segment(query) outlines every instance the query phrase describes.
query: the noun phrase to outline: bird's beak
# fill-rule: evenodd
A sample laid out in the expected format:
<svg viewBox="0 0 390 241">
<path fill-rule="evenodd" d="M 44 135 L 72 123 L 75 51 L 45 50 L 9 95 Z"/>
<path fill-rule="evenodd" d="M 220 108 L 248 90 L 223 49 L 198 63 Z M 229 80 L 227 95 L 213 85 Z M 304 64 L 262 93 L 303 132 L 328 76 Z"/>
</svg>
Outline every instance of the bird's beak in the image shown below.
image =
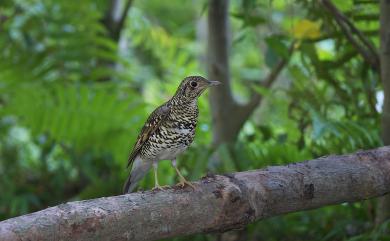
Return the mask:
<svg viewBox="0 0 390 241">
<path fill-rule="evenodd" d="M 215 86 L 221 84 L 221 82 L 217 81 L 210 81 L 209 79 L 208 84 L 210 86 Z"/>
</svg>

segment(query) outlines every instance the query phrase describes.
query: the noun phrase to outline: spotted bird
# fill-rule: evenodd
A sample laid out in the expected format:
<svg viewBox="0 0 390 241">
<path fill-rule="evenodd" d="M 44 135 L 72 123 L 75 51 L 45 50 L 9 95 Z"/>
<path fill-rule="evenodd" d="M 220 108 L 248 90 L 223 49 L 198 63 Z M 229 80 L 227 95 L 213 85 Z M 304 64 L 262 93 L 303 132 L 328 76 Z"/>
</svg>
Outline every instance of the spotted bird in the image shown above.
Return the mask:
<svg viewBox="0 0 390 241">
<path fill-rule="evenodd" d="M 159 160 L 170 160 L 178 175 L 180 180 L 178 185 L 184 187 L 186 184 L 192 187 L 194 186 L 184 178 L 177 167 L 176 157 L 187 149 L 194 139 L 198 116 L 198 98 L 208 87 L 220 84 L 218 81 L 210 81 L 200 76 L 189 76 L 182 81 L 173 97 L 165 103 L 154 110 L 147 120 L 140 133 L 129 157 L 127 167 L 132 165 L 132 169 L 123 189 L 123 193 L 129 193 L 134 189 L 138 181 L 144 177 L 152 166 L 154 170 L 155 189 L 162 189 L 158 181 L 157 170 Z"/>
</svg>

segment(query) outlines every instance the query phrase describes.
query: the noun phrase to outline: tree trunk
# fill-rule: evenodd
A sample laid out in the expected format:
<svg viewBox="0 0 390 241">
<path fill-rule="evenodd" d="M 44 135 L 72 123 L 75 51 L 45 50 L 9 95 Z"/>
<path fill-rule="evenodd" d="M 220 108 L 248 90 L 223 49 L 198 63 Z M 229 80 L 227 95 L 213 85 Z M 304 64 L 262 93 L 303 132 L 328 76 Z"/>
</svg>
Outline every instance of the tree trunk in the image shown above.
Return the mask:
<svg viewBox="0 0 390 241">
<path fill-rule="evenodd" d="M 107 32 L 107 36 L 113 41 L 118 44 L 119 43 L 122 31 L 124 29 L 127 16 L 133 1 L 134 0 L 108 0 L 108 7 L 104 16 L 101 20 L 101 22 L 104 26 Z M 117 63 L 115 61 L 106 59 L 99 59 L 97 65 L 98 67 L 102 67 L 111 69 L 115 68 Z M 106 75 L 99 78 L 98 81 L 107 81 L 111 80 L 112 76 Z"/>
<path fill-rule="evenodd" d="M 216 88 L 211 88 L 209 98 L 212 116 L 213 132 L 213 145 L 217 146 L 222 143 L 229 144 L 233 143 L 236 139 L 240 130 L 245 122 L 251 115 L 256 108 L 261 104 L 262 96 L 256 92 L 248 102 L 244 104 L 238 103 L 235 99 L 231 87 L 231 83 L 229 63 L 230 35 L 229 17 L 228 13 L 229 5 L 229 0 L 209 0 L 208 23 L 208 49 L 207 53 L 208 61 L 208 76 L 210 80 L 219 80 L 222 84 Z M 270 88 L 277 78 L 288 62 L 288 59 L 282 58 L 269 73 L 267 77 L 259 82 L 262 87 L 266 88 Z M 290 55 L 292 54 L 294 47 L 294 42 L 290 48 Z"/>
<path fill-rule="evenodd" d="M 121 6 L 122 0 L 110 0 L 109 2 L 109 6 L 103 19 L 102 18 L 102 22 L 105 27 L 107 31 L 109 36 L 113 41 L 118 42 L 120 38 L 121 33 L 125 25 L 125 21 L 129 10 L 132 4 L 133 0 L 125 0 L 124 6 L 122 8 Z"/>
<path fill-rule="evenodd" d="M 381 45 L 380 50 L 381 75 L 381 79 L 383 84 L 384 94 L 384 102 L 382 116 L 382 138 L 385 145 L 390 145 L 390 0 L 381 0 L 380 7 L 380 41 Z M 376 222 L 378 225 L 382 223 L 386 220 L 390 218 L 390 195 L 388 195 L 379 199 L 378 207 L 377 211 Z"/>
<path fill-rule="evenodd" d="M 210 106 L 212 115 L 213 133 L 213 144 L 217 145 L 224 142 L 233 142 L 238 131 L 235 125 L 235 114 L 236 104 L 233 98 L 231 89 L 230 70 L 229 66 L 230 30 L 228 15 L 229 0 L 210 0 L 209 4 L 208 23 L 208 75 L 210 80 L 219 80 L 222 84 L 216 88 L 211 88 L 209 98 Z"/>
<path fill-rule="evenodd" d="M 161 191 L 151 191 L 66 203 L 37 212 L 0 222 L 0 241 L 18 241 L 73 240 L 82 241 L 109 240 L 113 241 L 126 240 L 154 240 L 198 233 L 222 232 L 243 227 L 249 223 L 258 220 L 287 213 L 311 209 L 329 205 L 362 200 L 390 193 L 390 146 L 368 151 L 362 151 L 349 155 L 329 156 L 309 161 L 245 172 L 241 172 L 219 176 L 208 176 L 194 183 L 196 189 L 175 187 Z"/>
</svg>

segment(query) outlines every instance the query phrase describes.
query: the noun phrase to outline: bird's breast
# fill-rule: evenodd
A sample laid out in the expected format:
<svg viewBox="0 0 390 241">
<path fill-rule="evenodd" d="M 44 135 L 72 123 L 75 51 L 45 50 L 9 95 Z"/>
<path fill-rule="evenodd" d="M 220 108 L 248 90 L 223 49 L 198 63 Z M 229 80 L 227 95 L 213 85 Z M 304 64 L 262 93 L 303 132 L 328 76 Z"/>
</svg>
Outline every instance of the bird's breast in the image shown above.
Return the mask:
<svg viewBox="0 0 390 241">
<path fill-rule="evenodd" d="M 150 137 L 143 149 L 143 155 L 151 159 L 163 160 L 164 159 L 173 159 L 186 150 L 193 140 L 195 135 L 195 131 L 196 123 L 188 124 L 189 123 L 181 124 L 178 123 L 174 124 L 165 124 L 159 127 L 157 131 L 152 135 Z"/>
<path fill-rule="evenodd" d="M 149 159 L 161 160 L 166 159 L 174 159 L 178 155 L 185 151 L 194 139 L 197 122 L 198 112 L 197 108 L 188 108 L 184 109 L 173 109 L 166 119 L 149 138 L 141 150 L 141 155 Z"/>
</svg>

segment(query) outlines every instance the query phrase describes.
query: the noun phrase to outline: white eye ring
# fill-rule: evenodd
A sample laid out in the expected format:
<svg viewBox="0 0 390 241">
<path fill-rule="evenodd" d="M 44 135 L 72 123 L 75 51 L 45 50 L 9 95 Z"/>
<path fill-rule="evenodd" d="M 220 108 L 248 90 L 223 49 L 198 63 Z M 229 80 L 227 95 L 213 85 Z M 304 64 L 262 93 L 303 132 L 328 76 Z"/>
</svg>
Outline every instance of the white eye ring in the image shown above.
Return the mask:
<svg viewBox="0 0 390 241">
<path fill-rule="evenodd" d="M 190 83 L 191 87 L 197 87 L 198 84 L 196 83 L 198 82 L 192 81 Z"/>
</svg>

